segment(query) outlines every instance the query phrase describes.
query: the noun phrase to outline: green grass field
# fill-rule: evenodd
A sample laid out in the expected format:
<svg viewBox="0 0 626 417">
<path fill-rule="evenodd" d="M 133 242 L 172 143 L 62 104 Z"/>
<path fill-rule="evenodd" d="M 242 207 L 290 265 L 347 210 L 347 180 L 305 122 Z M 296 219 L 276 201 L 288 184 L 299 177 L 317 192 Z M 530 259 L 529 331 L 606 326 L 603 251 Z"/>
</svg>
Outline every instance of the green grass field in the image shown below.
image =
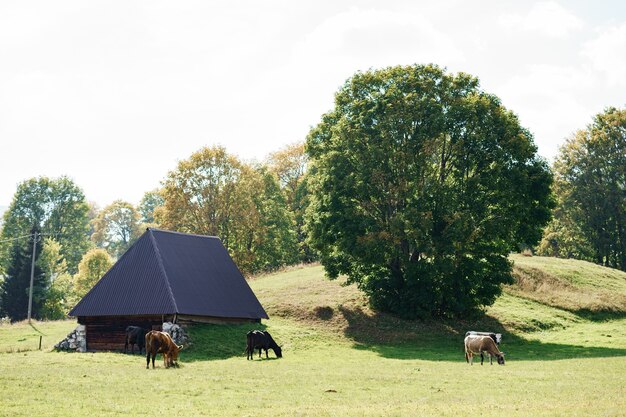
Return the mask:
<svg viewBox="0 0 626 417">
<path fill-rule="evenodd" d="M 245 361 L 245 333 L 254 325 L 203 325 L 189 328 L 193 344 L 181 352 L 181 368 L 145 370 L 145 357 L 116 353 L 74 354 L 51 352 L 50 348 L 76 326 L 72 321 L 0 326 L 0 416 L 194 416 L 213 415 L 236 416 L 457 416 L 478 412 L 483 416 L 626 416 L 626 315 L 619 299 L 625 294 L 626 274 L 589 264 L 534 257 L 514 257 L 517 275 L 531 269 L 535 282 L 547 276 L 543 285 L 531 285 L 523 280 L 509 287 L 481 320 L 462 322 L 430 322 L 408 321 L 372 311 L 355 287 L 324 279 L 321 266 L 307 267 L 253 279 L 250 284 L 272 319 L 263 323 L 283 348 L 284 358 Z M 469 329 L 488 329 L 504 332 L 501 348 L 507 355 L 507 365 L 466 365 L 462 348 L 463 333 Z M 607 287 L 615 296 L 602 305 Z M 568 296 L 557 297 L 560 288 L 565 288 Z M 42 351 L 37 350 L 40 334 L 44 343 Z"/>
</svg>

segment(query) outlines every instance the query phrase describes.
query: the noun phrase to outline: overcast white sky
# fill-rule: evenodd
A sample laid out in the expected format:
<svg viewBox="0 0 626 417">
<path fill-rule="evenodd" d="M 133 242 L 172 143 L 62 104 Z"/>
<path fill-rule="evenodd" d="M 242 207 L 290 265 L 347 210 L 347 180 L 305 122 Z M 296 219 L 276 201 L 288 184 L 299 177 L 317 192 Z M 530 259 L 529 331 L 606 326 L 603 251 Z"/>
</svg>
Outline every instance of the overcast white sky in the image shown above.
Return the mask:
<svg viewBox="0 0 626 417">
<path fill-rule="evenodd" d="M 103 207 L 118 198 L 137 204 L 145 192 L 155 188 L 175 164 L 203 146 L 220 144 L 241 158 L 261 160 L 284 145 L 303 140 L 308 131 L 333 104 L 334 92 L 356 71 L 402 64 L 435 63 L 453 72 L 464 71 L 480 78 L 483 90 L 497 95 L 534 135 L 541 155 L 551 159 L 567 136 L 590 123 L 593 116 L 608 106 L 626 106 L 626 2 L 620 1 L 313 1 L 56 1 L 0 1 L 0 206 L 9 206 L 18 183 L 32 177 L 69 175 L 85 192 L 87 199 Z"/>
</svg>

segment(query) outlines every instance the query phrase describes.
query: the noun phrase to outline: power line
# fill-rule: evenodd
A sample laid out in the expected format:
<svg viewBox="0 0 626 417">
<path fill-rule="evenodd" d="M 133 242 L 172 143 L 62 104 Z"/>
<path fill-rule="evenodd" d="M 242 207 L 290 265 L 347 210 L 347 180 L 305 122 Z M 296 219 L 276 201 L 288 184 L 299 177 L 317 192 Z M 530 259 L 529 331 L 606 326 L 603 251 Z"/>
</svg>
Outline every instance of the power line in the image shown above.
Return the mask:
<svg viewBox="0 0 626 417">
<path fill-rule="evenodd" d="M 0 243 L 4 243 L 6 242 L 18 240 L 24 238 L 29 237 L 29 238 L 33 236 L 33 234 L 27 234 L 29 235 L 24 235 L 11 238 L 3 239 L 5 240 L 0 240 Z M 39 236 L 56 236 L 54 237 L 63 236 L 61 235 L 63 234 L 54 232 L 55 233 L 35 233 Z"/>
<path fill-rule="evenodd" d="M 29 237 L 33 236 L 31 235 L 33 234 L 29 234 L 27 235 L 17 236 L 17 237 L 5 239 L 6 240 L 0 240 L 0 243 L 4 243 L 6 242 L 18 240 L 22 238 Z"/>
</svg>

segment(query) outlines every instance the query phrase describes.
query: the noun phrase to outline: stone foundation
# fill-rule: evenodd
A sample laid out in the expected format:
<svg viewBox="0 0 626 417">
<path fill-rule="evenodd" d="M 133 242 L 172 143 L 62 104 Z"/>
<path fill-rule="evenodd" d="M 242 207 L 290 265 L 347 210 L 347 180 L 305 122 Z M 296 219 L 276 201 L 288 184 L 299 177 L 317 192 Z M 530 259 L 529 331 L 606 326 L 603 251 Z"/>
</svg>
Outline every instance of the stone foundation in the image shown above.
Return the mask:
<svg viewBox="0 0 626 417">
<path fill-rule="evenodd" d="M 168 333 L 172 338 L 174 342 L 178 345 L 189 345 L 189 339 L 183 328 L 177 324 L 174 324 L 170 322 L 164 322 L 162 326 L 162 331 Z"/>
<path fill-rule="evenodd" d="M 66 338 L 54 346 L 55 350 L 66 351 L 86 352 L 86 331 L 84 325 L 78 325 L 75 330 L 70 333 Z"/>
</svg>

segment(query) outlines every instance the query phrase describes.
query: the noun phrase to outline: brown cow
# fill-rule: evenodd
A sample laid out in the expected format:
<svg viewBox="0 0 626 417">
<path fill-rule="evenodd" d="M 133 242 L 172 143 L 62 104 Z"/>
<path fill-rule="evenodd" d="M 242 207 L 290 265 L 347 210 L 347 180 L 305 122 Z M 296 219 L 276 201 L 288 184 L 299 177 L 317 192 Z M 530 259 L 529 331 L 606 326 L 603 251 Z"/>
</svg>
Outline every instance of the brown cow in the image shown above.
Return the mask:
<svg viewBox="0 0 626 417">
<path fill-rule="evenodd" d="M 155 359 L 157 354 L 160 353 L 163 355 L 164 365 L 167 369 L 171 366 L 179 367 L 177 362 L 179 351 L 184 347 L 176 345 L 168 333 L 153 330 L 145 334 L 145 342 L 147 369 L 149 369 L 150 359 L 152 359 L 152 368 L 155 369 Z"/>
<path fill-rule="evenodd" d="M 473 364 L 473 354 L 481 354 L 481 366 L 483 363 L 483 352 L 487 352 L 488 354 L 497 358 L 498 364 L 503 365 L 505 364 L 504 353 L 500 352 L 491 336 L 477 336 L 469 335 L 464 339 L 465 351 L 465 358 L 468 363 Z"/>
</svg>

